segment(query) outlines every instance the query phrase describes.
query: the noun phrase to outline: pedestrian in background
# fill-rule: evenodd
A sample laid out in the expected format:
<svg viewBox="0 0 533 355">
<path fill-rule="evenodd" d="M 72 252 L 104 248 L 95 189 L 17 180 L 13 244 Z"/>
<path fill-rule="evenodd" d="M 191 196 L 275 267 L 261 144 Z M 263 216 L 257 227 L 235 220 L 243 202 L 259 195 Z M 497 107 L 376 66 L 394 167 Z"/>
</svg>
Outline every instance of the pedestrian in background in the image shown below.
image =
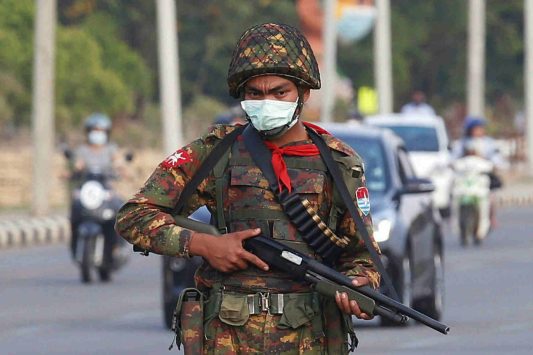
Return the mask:
<svg viewBox="0 0 533 355">
<path fill-rule="evenodd" d="M 434 116 L 436 115 L 435 111 L 431 105 L 426 102 L 426 96 L 424 92 L 420 90 L 414 90 L 411 96 L 411 101 L 403 106 L 401 109 L 401 113 L 408 114 L 413 114 Z"/>
</svg>

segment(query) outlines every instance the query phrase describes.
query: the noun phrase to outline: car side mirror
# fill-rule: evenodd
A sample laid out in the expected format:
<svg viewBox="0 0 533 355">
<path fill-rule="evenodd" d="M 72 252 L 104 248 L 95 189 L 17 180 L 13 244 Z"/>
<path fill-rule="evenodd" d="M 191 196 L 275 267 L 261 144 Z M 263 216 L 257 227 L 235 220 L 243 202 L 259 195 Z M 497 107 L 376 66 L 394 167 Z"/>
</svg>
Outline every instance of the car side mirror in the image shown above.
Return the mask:
<svg viewBox="0 0 533 355">
<path fill-rule="evenodd" d="M 435 187 L 431 180 L 423 178 L 412 178 L 407 181 L 407 182 L 404 187 L 402 193 L 406 194 L 421 193 L 429 193 L 434 191 Z"/>
</svg>

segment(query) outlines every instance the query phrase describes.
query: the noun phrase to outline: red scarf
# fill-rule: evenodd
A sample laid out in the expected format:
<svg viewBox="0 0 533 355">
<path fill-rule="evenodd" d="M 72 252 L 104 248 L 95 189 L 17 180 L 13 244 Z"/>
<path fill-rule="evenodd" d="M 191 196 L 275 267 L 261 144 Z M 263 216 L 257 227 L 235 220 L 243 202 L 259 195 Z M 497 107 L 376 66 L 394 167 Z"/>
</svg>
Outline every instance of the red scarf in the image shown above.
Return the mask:
<svg viewBox="0 0 533 355">
<path fill-rule="evenodd" d="M 286 164 L 283 158 L 283 155 L 296 156 L 312 156 L 320 154 L 318 148 L 313 144 L 308 144 L 295 146 L 279 147 L 273 143 L 265 140 L 264 143 L 272 152 L 272 163 L 274 172 L 278 179 L 280 193 L 282 190 L 282 185 L 286 186 L 289 192 L 292 190 L 291 183 Z"/>
</svg>

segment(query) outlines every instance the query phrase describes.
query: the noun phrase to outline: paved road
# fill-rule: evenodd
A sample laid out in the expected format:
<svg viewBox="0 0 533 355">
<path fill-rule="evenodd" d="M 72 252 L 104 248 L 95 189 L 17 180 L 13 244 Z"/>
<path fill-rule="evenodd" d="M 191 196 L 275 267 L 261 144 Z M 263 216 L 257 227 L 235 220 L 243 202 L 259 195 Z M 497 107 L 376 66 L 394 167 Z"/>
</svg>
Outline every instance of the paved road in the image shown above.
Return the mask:
<svg viewBox="0 0 533 355">
<path fill-rule="evenodd" d="M 159 271 L 160 261 L 158 256 L 145 257 L 133 255 L 127 268 L 121 271 L 110 284 L 82 285 L 78 280 L 78 272 L 69 259 L 64 244 L 21 249 L 0 250 L 0 354 L 169 354 L 167 348 L 173 337 L 162 326 L 160 306 Z M 480 248 L 462 249 L 454 236 L 446 239 L 446 277 L 447 295 L 444 322 L 452 327 L 450 334 L 445 336 L 419 325 L 405 328 L 377 328 L 375 322 L 357 323 L 360 341 L 359 354 L 533 354 L 533 284 L 530 277 L 533 272 L 533 207 L 499 211 L 500 226 Z"/>
</svg>

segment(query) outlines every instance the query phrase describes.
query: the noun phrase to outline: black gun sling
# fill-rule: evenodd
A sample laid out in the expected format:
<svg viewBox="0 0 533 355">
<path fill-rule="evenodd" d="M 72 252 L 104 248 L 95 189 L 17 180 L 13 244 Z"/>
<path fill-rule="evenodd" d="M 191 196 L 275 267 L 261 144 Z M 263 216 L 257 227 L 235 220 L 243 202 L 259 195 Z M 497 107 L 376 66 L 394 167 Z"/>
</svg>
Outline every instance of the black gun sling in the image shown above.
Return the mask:
<svg viewBox="0 0 533 355">
<path fill-rule="evenodd" d="M 244 143 L 256 164 L 262 171 L 269 182 L 270 189 L 276 194 L 281 205 L 306 242 L 321 256 L 326 264 L 332 265 L 344 249 L 332 242 L 324 235 L 318 237 L 310 227 L 311 221 L 314 226 L 317 225 L 311 218 L 302 202 L 301 198 L 295 193 L 289 193 L 286 188 L 279 192 L 279 186 L 271 163 L 272 155 L 270 151 L 264 144 L 259 134 L 250 124 L 243 132 Z M 390 291 L 394 298 L 399 299 L 388 275 L 377 252 L 373 247 L 371 239 L 350 195 L 337 165 L 332 156 L 330 149 L 320 135 L 308 127 L 307 132 L 319 150 L 320 154 L 332 177 L 335 186 L 338 190 L 363 239 L 373 261 L 383 278 L 385 285 Z M 322 248 L 315 248 L 317 238 L 320 242 Z"/>
<path fill-rule="evenodd" d="M 173 211 L 173 215 L 179 215 L 189 198 L 194 192 L 198 186 L 209 174 L 215 165 L 221 158 L 224 154 L 231 146 L 238 136 L 242 133 L 246 126 L 239 126 L 224 137 L 221 142 L 217 144 L 209 155 L 202 163 L 194 175 L 184 188 Z"/>
</svg>

